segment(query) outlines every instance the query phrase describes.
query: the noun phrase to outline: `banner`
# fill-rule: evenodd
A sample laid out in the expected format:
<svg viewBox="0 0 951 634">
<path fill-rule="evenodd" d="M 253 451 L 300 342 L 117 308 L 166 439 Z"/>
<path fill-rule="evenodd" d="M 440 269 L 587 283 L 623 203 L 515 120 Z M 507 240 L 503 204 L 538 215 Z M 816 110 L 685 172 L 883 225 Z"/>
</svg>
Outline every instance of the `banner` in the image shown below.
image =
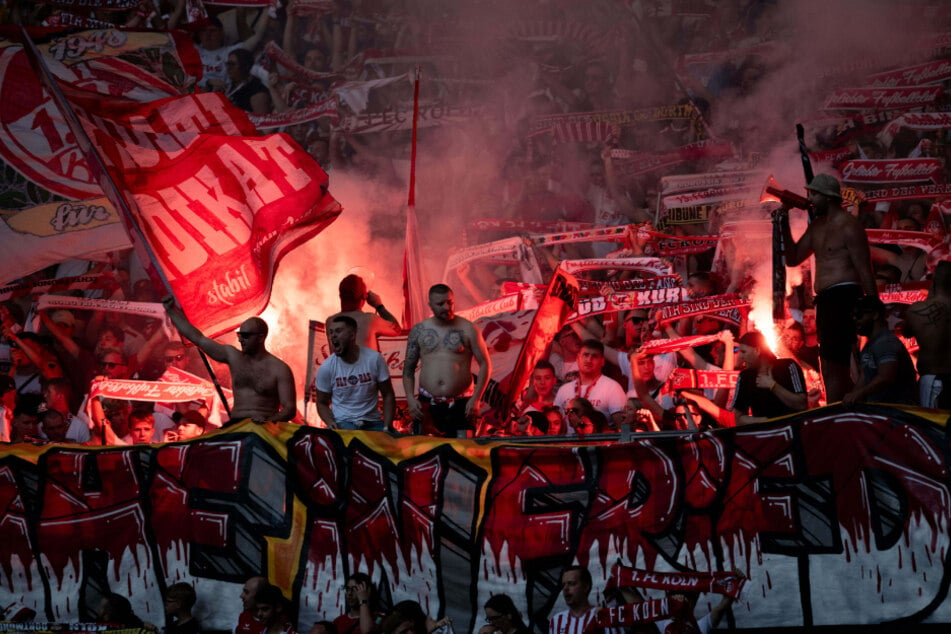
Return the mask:
<svg viewBox="0 0 951 634">
<path fill-rule="evenodd" d="M 361 134 L 412 129 L 412 106 L 405 108 L 393 108 L 378 112 L 369 112 L 342 118 L 337 126 L 346 134 Z M 488 116 L 488 108 L 481 106 L 461 106 L 435 102 L 420 104 L 419 115 L 419 127 L 424 128 L 462 123 Z"/>
<path fill-rule="evenodd" d="M 284 134 L 253 138 L 254 131 L 244 112 L 232 106 L 222 94 L 213 92 L 178 97 L 145 104 L 104 102 L 96 96 L 69 89 L 67 95 L 90 138 L 105 161 L 109 174 L 123 192 L 167 281 L 192 324 L 212 337 L 266 308 L 277 263 L 291 249 L 317 234 L 337 217 L 342 209 L 326 191 L 328 177 L 316 162 Z"/>
<path fill-rule="evenodd" d="M 951 196 L 951 184 L 943 184 L 927 184 L 900 186 L 871 190 L 867 190 L 863 192 L 866 200 L 870 202 L 875 202 L 897 200 L 908 200 L 924 198 L 936 198 L 940 197 Z"/>
<path fill-rule="evenodd" d="M 749 310 L 751 306 L 750 301 L 734 294 L 712 296 L 689 301 L 676 306 L 669 306 L 662 309 L 659 320 L 662 324 L 689 316 L 706 315 L 733 325 L 739 326 L 742 319 L 742 315 Z"/>
<path fill-rule="evenodd" d="M 87 275 L 16 283 L 0 288 L 0 301 L 5 301 L 31 295 L 47 294 L 71 291 L 79 291 L 97 289 L 113 289 L 118 287 L 118 280 L 110 273 L 96 273 Z"/>
<path fill-rule="evenodd" d="M 333 96 L 325 100 L 305 107 L 266 114 L 257 114 L 249 113 L 248 117 L 257 130 L 262 130 L 300 124 L 328 117 L 333 125 L 339 120 L 338 103 L 337 97 Z"/>
<path fill-rule="evenodd" d="M 717 160 L 731 158 L 735 153 L 733 146 L 727 142 L 700 141 L 679 147 L 664 153 L 650 153 L 619 149 L 611 151 L 611 156 L 617 160 L 616 171 L 628 177 L 640 175 L 687 162 L 705 160 Z"/>
<path fill-rule="evenodd" d="M 504 414 L 508 413 L 527 384 L 537 362 L 546 358 L 546 353 L 555 337 L 565 323 L 567 317 L 577 304 L 579 293 L 578 281 L 571 275 L 563 272 L 560 267 L 555 270 L 544 296 L 539 305 L 520 351 L 514 368 L 511 373 L 505 393 L 507 397 L 499 409 Z"/>
<path fill-rule="evenodd" d="M 147 101 L 181 94 L 192 89 L 201 71 L 200 59 L 187 34 L 125 31 L 106 29 L 45 36 L 36 43 L 52 73 L 60 80 L 75 86 L 87 87 L 113 99 L 129 99 Z M 40 83 L 19 40 L 19 32 L 0 31 L 0 69 L 0 101 L 4 106 L 0 111 L 0 157 L 30 181 L 62 197 L 79 200 L 101 197 L 103 192 L 90 169 L 62 115 Z"/>
<path fill-rule="evenodd" d="M 882 110 L 897 109 L 904 110 L 933 104 L 943 93 L 941 86 L 915 86 L 913 87 L 885 88 L 853 88 L 834 91 L 827 99 L 823 107 L 828 110 Z"/>
<path fill-rule="evenodd" d="M 485 621 L 481 607 L 492 594 L 508 593 L 533 630 L 546 632 L 548 615 L 561 609 L 560 571 L 575 563 L 590 569 L 595 595 L 609 585 L 616 562 L 648 572 L 710 575 L 738 569 L 748 577 L 745 599 L 731 606 L 737 630 L 826 627 L 849 632 L 848 625 L 946 623 L 951 610 L 944 579 L 951 536 L 951 486 L 944 412 L 862 405 L 852 408 L 828 407 L 757 425 L 665 438 L 642 437 L 631 443 L 572 443 L 565 438 L 541 444 L 401 437 L 371 432 L 334 432 L 287 424 L 242 424 L 188 441 L 121 448 L 97 448 L 68 445 L 0 445 L 0 536 L 6 563 L 0 583 L 0 606 L 18 603 L 37 612 L 39 621 L 91 621 L 100 592 L 113 591 L 128 597 L 137 616 L 160 627 L 165 623 L 162 595 L 170 580 L 194 584 L 203 630 L 230 630 L 241 607 L 239 592 L 247 578 L 263 574 L 289 597 L 298 630 L 347 610 L 342 579 L 358 571 L 367 573 L 385 598 L 419 600 L 427 613 L 451 617 L 456 633 L 477 631 Z M 702 597 L 699 616 L 720 597 Z M 644 589 L 649 601 L 663 591 Z"/>
<path fill-rule="evenodd" d="M 697 370 L 684 368 L 677 368 L 669 375 L 667 386 L 672 391 L 686 389 L 734 389 L 738 380 L 739 372 Z"/>
<path fill-rule="evenodd" d="M 632 258 L 601 258 L 574 260 L 565 260 L 561 262 L 562 270 L 572 275 L 593 270 L 613 270 L 636 271 L 643 274 L 656 276 L 674 274 L 670 264 L 656 257 L 634 257 Z"/>
<path fill-rule="evenodd" d="M 935 238 L 932 234 L 921 231 L 909 231 L 893 229 L 866 229 L 866 234 L 870 243 L 875 244 L 893 244 L 905 247 L 911 247 L 921 249 L 927 252 L 937 247 L 941 241 Z"/>
<path fill-rule="evenodd" d="M 717 594 L 735 599 L 739 598 L 747 579 L 733 572 L 692 573 L 684 572 L 675 572 L 663 573 L 652 571 L 642 570 L 620 565 L 615 565 L 610 583 L 617 587 L 631 586 L 637 588 L 648 588 L 689 593 L 693 592 Z"/>
<path fill-rule="evenodd" d="M 560 128 L 566 128 L 577 126 L 605 124 L 611 126 L 623 127 L 662 120 L 681 119 L 690 119 L 696 117 L 696 112 L 693 106 L 689 104 L 677 104 L 668 106 L 648 107 L 633 111 L 611 111 L 556 114 L 536 116 L 533 122 L 532 129 L 534 133 Z"/>
<path fill-rule="evenodd" d="M 919 131 L 933 132 L 951 128 L 951 112 L 917 112 L 904 114 L 888 123 L 883 130 L 879 133 L 879 137 L 886 145 L 890 145 L 895 136 L 901 128 L 907 128 Z M 950 67 L 951 62 L 946 62 Z"/>
<path fill-rule="evenodd" d="M 567 321 L 571 322 L 597 315 L 641 308 L 657 308 L 683 302 L 689 300 L 687 289 L 681 286 L 675 286 L 648 290 L 614 292 L 604 295 L 581 297 L 577 303 L 577 310 L 567 317 Z"/>
<path fill-rule="evenodd" d="M 887 183 L 909 183 L 927 181 L 937 183 L 943 181 L 943 167 L 940 160 L 933 158 L 918 158 L 916 159 L 871 159 L 846 161 L 841 167 L 842 178 L 846 182 L 864 184 Z"/>
<path fill-rule="evenodd" d="M 933 83 L 939 84 L 951 78 L 951 60 L 944 59 L 914 66 L 874 74 L 867 76 L 865 81 L 867 85 L 877 87 L 891 87 L 920 86 Z"/>
<path fill-rule="evenodd" d="M 638 352 L 644 354 L 661 354 L 668 353 L 710 344 L 720 340 L 718 333 L 710 335 L 693 335 L 681 337 L 674 339 L 660 338 L 651 340 L 645 343 L 638 348 Z"/>
<path fill-rule="evenodd" d="M 700 190 L 717 189 L 749 189 L 755 192 L 757 187 L 761 189 L 768 176 L 768 172 L 758 171 L 735 171 L 731 172 L 718 172 L 678 175 L 668 175 L 660 177 L 660 193 L 664 196 Z"/>
</svg>

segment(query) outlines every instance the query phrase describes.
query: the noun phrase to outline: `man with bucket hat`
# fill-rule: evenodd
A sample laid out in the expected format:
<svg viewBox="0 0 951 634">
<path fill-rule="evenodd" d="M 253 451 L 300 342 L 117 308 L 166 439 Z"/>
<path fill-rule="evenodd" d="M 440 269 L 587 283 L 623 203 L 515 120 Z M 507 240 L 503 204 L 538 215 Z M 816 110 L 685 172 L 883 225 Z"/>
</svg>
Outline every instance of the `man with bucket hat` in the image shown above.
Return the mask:
<svg viewBox="0 0 951 634">
<path fill-rule="evenodd" d="M 856 301 L 864 295 L 878 297 L 867 236 L 861 223 L 841 207 L 842 198 L 839 180 L 828 174 L 817 174 L 806 187 L 809 192 L 808 199 L 814 210 L 814 220 L 808 227 L 798 242 L 793 239 L 788 222 L 788 207 L 782 210 L 782 227 L 784 239 L 786 264 L 795 267 L 814 253 L 816 262 L 814 286 L 817 290 L 815 299 L 821 370 L 829 403 L 841 400 L 853 387 L 850 372 L 850 362 L 855 348 L 856 334 L 852 313 Z"/>
</svg>

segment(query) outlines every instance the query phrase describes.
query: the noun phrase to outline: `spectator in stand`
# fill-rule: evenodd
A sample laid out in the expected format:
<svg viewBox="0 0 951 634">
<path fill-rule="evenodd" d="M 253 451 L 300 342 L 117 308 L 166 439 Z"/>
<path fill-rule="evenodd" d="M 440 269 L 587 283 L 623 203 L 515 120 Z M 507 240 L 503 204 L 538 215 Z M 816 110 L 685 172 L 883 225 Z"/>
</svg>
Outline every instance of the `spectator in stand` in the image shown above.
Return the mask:
<svg viewBox="0 0 951 634">
<path fill-rule="evenodd" d="M 627 398 L 624 390 L 619 383 L 601 373 L 605 362 L 604 346 L 600 341 L 589 339 L 583 342 L 578 356 L 579 370 L 578 378 L 563 385 L 558 391 L 555 398 L 555 405 L 564 409 L 572 398 L 584 398 L 606 418 L 624 407 Z"/>
<path fill-rule="evenodd" d="M 556 349 L 550 354 L 549 359 L 555 370 L 557 378 L 564 383 L 573 380 L 577 377 L 578 369 L 578 355 L 581 349 L 582 339 L 570 326 L 566 326 L 555 336 Z"/>
<path fill-rule="evenodd" d="M 197 47 L 203 67 L 202 80 L 199 85 L 200 89 L 208 91 L 213 90 L 223 91 L 227 86 L 228 78 L 226 62 L 230 53 L 235 49 L 254 50 L 263 37 L 268 25 L 268 18 L 265 11 L 261 11 L 258 16 L 254 28 L 254 33 L 245 41 L 232 45 L 225 45 L 223 26 L 219 18 L 211 16 L 206 25 L 199 33 L 199 43 Z M 245 13 L 242 9 L 239 13 L 239 19 L 245 20 Z"/>
<path fill-rule="evenodd" d="M 6 334 L 10 342 L 10 358 L 18 395 L 30 393 L 38 394 L 42 393 L 42 381 L 64 377 L 62 368 L 54 352 L 46 343 L 43 337 L 30 332 L 22 332 L 16 333 L 11 329 L 7 329 Z"/>
<path fill-rule="evenodd" d="M 542 412 L 545 416 L 548 422 L 548 435 L 559 435 L 565 433 L 565 428 L 564 419 L 560 407 L 554 406 L 545 407 Z"/>
<path fill-rule="evenodd" d="M 919 400 L 915 369 L 909 353 L 902 342 L 889 330 L 885 316 L 885 305 L 876 297 L 863 297 L 855 304 L 854 313 L 857 334 L 869 338 L 860 352 L 861 376 L 855 387 L 843 397 L 842 403 L 847 406 L 862 402 L 917 404 Z"/>
<path fill-rule="evenodd" d="M 338 634 L 368 634 L 375 629 L 381 616 L 378 595 L 371 579 L 367 574 L 357 572 L 346 578 L 344 589 L 345 595 L 346 612 L 334 619 L 333 624 Z"/>
<path fill-rule="evenodd" d="M 229 100 L 232 104 L 245 111 L 254 114 L 269 114 L 272 109 L 271 97 L 268 89 L 259 78 L 251 74 L 254 61 L 253 54 L 244 48 L 236 48 L 228 54 L 226 65 L 228 77 L 228 83 L 225 91 Z"/>
<path fill-rule="evenodd" d="M 951 409 L 951 325 L 951 261 L 941 261 L 936 266 L 930 291 L 926 300 L 911 304 L 906 311 L 905 320 L 905 335 L 916 337 L 919 347 L 917 358 L 917 370 L 920 376 L 919 391 L 920 403 L 922 407 Z"/>
<path fill-rule="evenodd" d="M 612 415 L 611 419 L 612 428 L 622 431 L 625 426 L 629 427 L 631 431 L 637 432 L 660 431 L 651 412 L 646 408 L 642 407 L 641 402 L 636 398 L 628 398 L 627 402 L 623 410 Z"/>
<path fill-rule="evenodd" d="M 530 634 L 531 630 L 527 627 L 513 601 L 507 594 L 497 594 L 490 597 L 484 605 L 486 624 L 478 630 L 478 634 Z"/>
<path fill-rule="evenodd" d="M 108 593 L 102 597 L 99 606 L 96 622 L 120 626 L 122 628 L 142 628 L 144 624 L 140 618 L 135 614 L 128 599 L 120 594 L 114 593 Z"/>
<path fill-rule="evenodd" d="M 37 395 L 23 395 L 18 400 L 12 411 L 13 415 L 10 424 L 10 443 L 42 441 L 42 438 L 39 426 L 40 422 L 38 410 L 42 403 L 41 397 Z"/>
<path fill-rule="evenodd" d="M 543 412 L 545 408 L 554 404 L 557 381 L 554 367 L 549 361 L 542 359 L 536 363 L 531 376 L 530 385 L 526 392 L 526 401 L 522 413 L 535 412 Z"/>
<path fill-rule="evenodd" d="M 565 569 L 561 576 L 562 596 L 568 608 L 553 615 L 549 622 L 549 634 L 582 634 L 593 618 L 595 612 L 589 598 L 592 587 L 592 580 L 591 575 L 587 568 L 576 564 Z"/>
<path fill-rule="evenodd" d="M 106 348 L 99 354 L 99 362 L 100 374 L 111 380 L 125 380 L 133 377 L 132 369 L 130 366 L 129 359 L 120 349 Z"/>
<path fill-rule="evenodd" d="M 262 634 L 296 634 L 296 630 L 289 619 L 288 610 L 288 602 L 280 588 L 271 584 L 267 584 L 257 592 L 254 598 L 256 618 L 264 628 Z"/>
<path fill-rule="evenodd" d="M 390 612 L 382 620 L 380 629 L 383 634 L 452 634 L 453 631 L 450 618 L 446 617 L 437 620 L 427 615 L 417 601 L 408 601 L 397 603 Z"/>
<path fill-rule="evenodd" d="M 686 604 L 682 614 L 678 614 L 670 619 L 661 620 L 656 622 L 656 626 L 660 632 L 666 633 L 681 632 L 686 633 L 711 634 L 718 626 L 734 601 L 732 597 L 724 595 L 720 602 L 705 616 L 697 620 L 694 614 L 701 593 L 695 592 L 686 592 L 668 591 L 667 595 L 669 599 L 681 602 Z"/>
<path fill-rule="evenodd" d="M 77 336 L 77 326 L 75 314 L 68 310 L 62 309 L 53 311 L 43 310 L 39 312 L 40 318 L 46 329 L 54 339 L 53 345 L 54 351 L 60 360 L 67 364 L 69 371 L 67 377 L 71 382 L 73 389 L 73 394 L 80 395 L 84 392 L 95 372 L 96 366 L 96 359 L 94 354 Z M 78 407 L 80 403 L 74 403 L 72 407 Z"/>
<path fill-rule="evenodd" d="M 801 323 L 794 321 L 790 321 L 784 328 L 781 338 L 781 342 L 786 351 L 799 362 L 802 367 L 809 369 L 818 369 L 818 348 L 807 349 L 805 345 L 806 338 L 805 329 Z"/>
<path fill-rule="evenodd" d="M 793 359 L 777 359 L 770 349 L 763 334 L 756 331 L 749 331 L 738 340 L 740 358 L 744 368 L 739 375 L 731 408 L 735 414 L 737 424 L 746 424 L 802 411 L 807 408 L 807 390 L 802 370 Z"/>
<path fill-rule="evenodd" d="M 152 442 L 155 424 L 154 418 L 151 412 L 143 410 L 133 410 L 129 417 L 129 431 L 127 444 L 147 444 Z"/>
<path fill-rule="evenodd" d="M 326 323 L 330 323 L 335 317 L 346 316 L 355 320 L 357 324 L 357 344 L 364 347 L 379 350 L 377 336 L 394 336 L 401 332 L 399 321 L 384 306 L 379 295 L 368 288 L 364 279 L 357 274 L 350 274 L 342 279 L 338 288 L 341 310 L 327 318 Z M 374 313 L 362 311 L 364 304 L 368 304 L 374 309 Z"/>
<path fill-rule="evenodd" d="M 581 437 L 595 433 L 602 433 L 606 431 L 607 423 L 605 415 L 593 407 L 589 400 L 582 398 L 574 398 L 569 402 L 565 412 L 565 418 L 568 435 Z"/>
<path fill-rule="evenodd" d="M 85 414 L 80 413 L 74 414 L 70 404 L 73 400 L 71 384 L 67 378 L 58 378 L 47 381 L 43 393 L 46 408 L 58 411 L 66 422 L 67 428 L 66 436 L 71 442 L 84 443 L 90 441 L 89 422 Z"/>
<path fill-rule="evenodd" d="M 267 579 L 263 577 L 257 576 L 247 580 L 243 586 L 240 595 L 242 606 L 242 611 L 239 615 L 233 630 L 233 634 L 263 634 L 265 629 L 263 625 L 256 617 L 256 597 L 259 591 L 268 585 Z"/>
<path fill-rule="evenodd" d="M 538 411 L 528 411 L 515 418 L 511 421 L 507 435 L 515 437 L 545 436 L 549 427 L 548 418 L 542 413 Z"/>
<path fill-rule="evenodd" d="M 201 630 L 200 622 L 192 615 L 192 609 L 196 603 L 197 597 L 193 586 L 187 583 L 179 582 L 168 586 L 164 600 L 164 609 L 166 620 L 164 634 L 198 634 Z"/>
<path fill-rule="evenodd" d="M 308 634 L 339 634 L 332 621 L 316 621 L 311 627 Z"/>
<path fill-rule="evenodd" d="M 165 440 L 167 442 L 188 440 L 203 435 L 207 428 L 207 421 L 204 415 L 200 412 L 196 410 L 189 410 L 180 414 L 178 412 L 172 417 L 175 424 L 175 427 L 166 431 Z"/>
</svg>

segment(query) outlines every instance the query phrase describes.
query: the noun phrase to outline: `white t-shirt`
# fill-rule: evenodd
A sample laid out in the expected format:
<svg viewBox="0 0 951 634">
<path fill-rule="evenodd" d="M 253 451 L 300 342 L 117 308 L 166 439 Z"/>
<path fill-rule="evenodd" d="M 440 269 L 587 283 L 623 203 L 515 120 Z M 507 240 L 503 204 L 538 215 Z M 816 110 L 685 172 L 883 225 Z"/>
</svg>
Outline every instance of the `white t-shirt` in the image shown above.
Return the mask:
<svg viewBox="0 0 951 634">
<path fill-rule="evenodd" d="M 205 49 L 200 46 L 196 46 L 199 53 L 203 68 L 203 72 L 202 79 L 199 85 L 203 88 L 207 88 L 209 80 L 213 79 L 227 82 L 229 78 L 227 71 L 226 64 L 229 54 L 239 48 L 243 48 L 243 42 L 238 44 L 223 46 L 214 50 Z"/>
<path fill-rule="evenodd" d="M 390 379 L 388 367 L 383 357 L 378 351 L 360 346 L 358 360 L 350 365 L 334 354 L 330 356 L 318 369 L 315 384 L 317 390 L 331 395 L 331 405 L 335 419 L 339 422 L 382 421 L 382 415 L 378 405 L 379 384 Z"/>
<path fill-rule="evenodd" d="M 595 609 L 590 609 L 582 615 L 577 617 L 572 615 L 568 609 L 557 613 L 552 616 L 549 622 L 549 634 L 583 634 L 585 627 L 593 620 L 595 613 Z"/>
<path fill-rule="evenodd" d="M 592 404 L 594 408 L 608 417 L 615 412 L 622 410 L 626 404 L 627 397 L 624 390 L 618 382 L 602 374 L 595 383 L 587 386 L 578 386 L 580 378 L 565 384 L 561 386 L 555 396 L 554 405 L 558 406 L 563 414 L 570 400 L 577 398 L 585 398 Z"/>
</svg>

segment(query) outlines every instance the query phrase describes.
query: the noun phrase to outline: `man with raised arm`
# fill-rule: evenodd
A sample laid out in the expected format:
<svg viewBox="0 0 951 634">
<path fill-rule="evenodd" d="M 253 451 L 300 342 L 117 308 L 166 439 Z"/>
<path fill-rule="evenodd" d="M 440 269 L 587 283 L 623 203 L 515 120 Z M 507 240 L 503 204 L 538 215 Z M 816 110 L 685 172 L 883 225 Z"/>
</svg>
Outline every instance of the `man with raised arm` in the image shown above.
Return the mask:
<svg viewBox="0 0 951 634">
<path fill-rule="evenodd" d="M 257 423 L 268 421 L 290 421 L 296 416 L 296 391 L 293 373 L 287 364 L 266 350 L 265 345 L 268 329 L 266 322 L 258 317 L 251 317 L 242 323 L 237 333 L 240 350 L 233 346 L 219 343 L 207 337 L 196 328 L 175 305 L 173 296 L 165 296 L 163 303 L 172 322 L 183 336 L 195 344 L 211 358 L 228 365 L 231 372 L 234 401 L 231 413 L 231 419 L 225 426 L 250 418 Z"/>
<path fill-rule="evenodd" d="M 862 224 L 841 207 L 842 197 L 838 180 L 829 174 L 817 174 L 806 187 L 815 218 L 797 243 L 793 239 L 784 208 L 781 216 L 787 266 L 796 266 L 814 253 L 816 262 L 814 286 L 817 290 L 815 301 L 821 370 L 829 403 L 841 400 L 852 388 L 850 364 L 856 340 L 856 332 L 852 317 L 855 302 L 864 294 L 876 297 L 877 291 L 871 263 L 868 239 Z"/>
<path fill-rule="evenodd" d="M 492 368 L 486 345 L 481 333 L 470 321 L 455 315 L 453 293 L 450 287 L 444 284 L 436 284 L 430 288 L 428 296 L 433 316 L 414 325 L 409 333 L 403 375 L 403 385 L 413 420 L 422 422 L 422 432 L 447 437 L 462 437 L 473 428 L 473 418 L 477 413 Z M 471 365 L 474 358 L 479 367 L 474 386 Z M 421 364 L 417 398 L 415 370 Z"/>
<path fill-rule="evenodd" d="M 349 274 L 339 283 L 339 292 L 341 311 L 330 316 L 325 322 L 329 325 L 337 316 L 345 316 L 354 320 L 357 324 L 356 344 L 361 346 L 379 350 L 378 335 L 391 336 L 398 335 L 401 331 L 399 321 L 385 308 L 379 295 L 368 288 L 365 282 L 359 275 Z M 365 303 L 374 309 L 374 313 L 362 311 Z"/>
</svg>

